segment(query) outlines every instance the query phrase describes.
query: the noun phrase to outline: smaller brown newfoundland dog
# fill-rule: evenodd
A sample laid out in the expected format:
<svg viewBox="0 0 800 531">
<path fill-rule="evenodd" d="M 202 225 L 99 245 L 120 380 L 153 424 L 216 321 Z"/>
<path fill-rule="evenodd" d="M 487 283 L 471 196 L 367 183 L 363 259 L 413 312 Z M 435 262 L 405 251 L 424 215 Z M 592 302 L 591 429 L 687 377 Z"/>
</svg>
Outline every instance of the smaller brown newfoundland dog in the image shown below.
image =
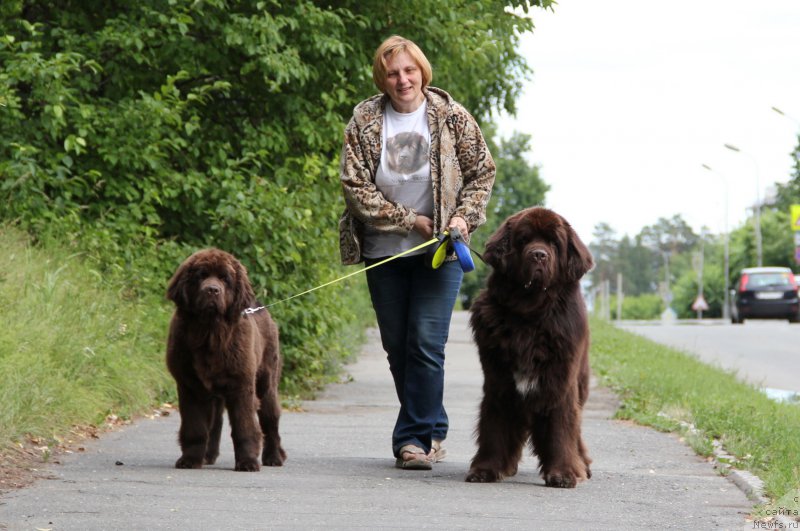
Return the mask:
<svg viewBox="0 0 800 531">
<path fill-rule="evenodd" d="M 167 365 L 177 384 L 181 422 L 178 438 L 182 454 L 175 464 L 175 468 L 201 468 L 203 464 L 214 464 L 219 454 L 223 409 L 228 411 L 235 456 L 235 471 L 259 471 L 261 464 L 268 466 L 281 466 L 286 458 L 279 436 L 280 403 L 278 395 L 281 367 L 277 326 L 265 308 L 247 312 L 257 303 L 245 268 L 233 255 L 217 249 L 206 249 L 194 253 L 178 268 L 168 285 L 167 297 L 177 305 L 170 326 L 166 358 Z"/>
<path fill-rule="evenodd" d="M 586 311 L 578 280 L 594 266 L 591 254 L 565 219 L 551 210 L 534 206 L 509 217 L 487 242 L 484 259 L 493 269 L 483 290 L 471 306 L 471 323 L 484 375 L 483 397 L 476 431 L 478 448 L 465 481 L 492 482 L 516 474 L 526 441 L 539 460 L 540 471 L 548 487 L 574 488 L 579 481 L 591 478 L 590 459 L 581 436 L 582 408 L 588 397 L 589 377 L 588 353 L 589 335 Z"/>
</svg>

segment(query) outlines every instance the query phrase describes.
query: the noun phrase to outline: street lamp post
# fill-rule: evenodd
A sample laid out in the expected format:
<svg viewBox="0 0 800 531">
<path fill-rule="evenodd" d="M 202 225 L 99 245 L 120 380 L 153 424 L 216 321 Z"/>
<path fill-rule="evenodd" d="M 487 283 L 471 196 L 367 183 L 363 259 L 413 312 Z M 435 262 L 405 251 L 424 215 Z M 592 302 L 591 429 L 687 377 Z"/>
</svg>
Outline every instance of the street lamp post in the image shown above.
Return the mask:
<svg viewBox="0 0 800 531">
<path fill-rule="evenodd" d="M 702 164 L 703 168 L 719 176 L 722 180 L 725 188 L 724 205 L 724 298 L 722 314 L 723 319 L 728 320 L 730 316 L 729 285 L 729 243 L 728 208 L 728 183 L 726 177 L 722 174 L 714 170 L 706 164 Z"/>
<path fill-rule="evenodd" d="M 794 122 L 795 124 L 800 125 L 800 121 L 787 114 L 780 109 L 774 106 L 770 108 L 775 112 L 781 115 Z"/>
<path fill-rule="evenodd" d="M 760 217 L 760 189 L 757 162 L 753 156 L 741 150 L 734 145 L 725 143 L 724 147 L 728 149 L 748 156 L 752 161 L 754 165 L 756 179 L 756 203 L 754 207 L 754 218 L 757 259 L 757 264 L 760 268 L 763 264 L 762 239 Z"/>
<path fill-rule="evenodd" d="M 771 108 L 773 111 L 791 121 L 798 126 L 800 126 L 800 122 L 796 118 L 792 116 L 787 114 L 778 108 L 773 106 Z M 795 152 L 795 159 L 799 156 L 797 152 Z M 800 141 L 800 132 L 798 132 L 798 138 Z"/>
</svg>

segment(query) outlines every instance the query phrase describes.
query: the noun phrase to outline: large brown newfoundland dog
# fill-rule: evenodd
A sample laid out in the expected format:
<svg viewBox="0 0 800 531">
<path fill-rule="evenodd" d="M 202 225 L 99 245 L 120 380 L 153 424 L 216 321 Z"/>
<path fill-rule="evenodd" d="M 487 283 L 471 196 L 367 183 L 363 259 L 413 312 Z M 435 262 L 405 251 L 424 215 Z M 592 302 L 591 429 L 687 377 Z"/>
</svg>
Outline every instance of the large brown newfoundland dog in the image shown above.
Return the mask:
<svg viewBox="0 0 800 531">
<path fill-rule="evenodd" d="M 591 477 L 589 456 L 581 435 L 581 412 L 588 395 L 589 375 L 588 355 L 589 337 L 586 312 L 578 281 L 593 265 L 591 254 L 565 219 L 551 210 L 536 207 L 524 210 L 508 218 L 487 243 L 484 259 L 493 269 L 483 290 L 471 306 L 471 323 L 484 374 L 483 398 L 476 432 L 478 448 L 466 480 L 470 482 L 493 482 L 516 473 L 525 443 L 529 441 L 531 451 L 538 456 L 541 474 L 548 486 L 573 488 L 580 481 Z"/>
<path fill-rule="evenodd" d="M 256 301 L 245 267 L 233 255 L 217 249 L 206 249 L 191 255 L 177 270 L 169 283 L 167 297 L 175 303 L 176 309 L 171 322 L 166 357 L 167 365 L 177 384 L 181 420 L 179 439 L 182 454 L 175 464 L 176 468 L 201 468 L 203 464 L 213 464 L 219 455 L 223 409 L 227 408 L 235 455 L 235 471 L 259 471 L 260 463 L 267 466 L 281 466 L 286 458 L 279 436 L 280 404 L 278 394 L 281 366 L 277 327 L 264 307 L 253 311 Z"/>
</svg>

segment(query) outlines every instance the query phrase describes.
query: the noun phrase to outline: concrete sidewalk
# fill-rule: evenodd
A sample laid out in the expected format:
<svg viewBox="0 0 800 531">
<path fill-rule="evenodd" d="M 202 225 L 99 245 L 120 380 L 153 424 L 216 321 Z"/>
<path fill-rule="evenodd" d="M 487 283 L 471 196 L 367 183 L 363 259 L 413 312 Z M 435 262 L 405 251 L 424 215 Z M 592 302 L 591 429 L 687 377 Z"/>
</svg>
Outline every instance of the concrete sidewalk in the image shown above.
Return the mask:
<svg viewBox="0 0 800 531">
<path fill-rule="evenodd" d="M 455 313 L 447 350 L 445 403 L 451 420 L 447 459 L 428 472 L 395 470 L 389 437 L 398 410 L 388 366 L 374 332 L 357 363 L 347 368 L 354 379 L 349 383 L 332 385 L 316 401 L 304 403 L 304 411 L 283 413 L 282 436 L 289 458 L 283 468 L 264 468 L 258 473 L 233 473 L 233 454 L 227 427 L 218 464 L 199 470 L 177 470 L 171 467 L 180 453 L 176 441 L 179 415 L 140 421 L 87 446 L 86 452 L 64 456 L 62 464 L 49 467 L 52 478 L 0 497 L 0 526 L 13 530 L 176 529 L 526 529 L 623 530 L 660 529 L 750 529 L 744 518 L 752 506 L 743 493 L 675 437 L 611 419 L 616 403 L 609 391 L 593 389 L 584 417 L 584 436 L 594 462 L 592 479 L 571 490 L 545 488 L 536 471 L 536 458 L 526 457 L 517 476 L 497 484 L 470 484 L 463 482 L 474 447 L 472 434 L 481 391 L 482 375 L 465 313 Z"/>
</svg>

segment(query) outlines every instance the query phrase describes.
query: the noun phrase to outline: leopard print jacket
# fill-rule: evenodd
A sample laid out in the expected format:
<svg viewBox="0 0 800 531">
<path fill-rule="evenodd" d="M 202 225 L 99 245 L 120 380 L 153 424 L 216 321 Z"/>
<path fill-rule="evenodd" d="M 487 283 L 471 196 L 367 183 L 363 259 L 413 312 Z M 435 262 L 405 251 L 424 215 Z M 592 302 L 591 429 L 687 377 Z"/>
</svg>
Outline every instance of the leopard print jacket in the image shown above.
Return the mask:
<svg viewBox="0 0 800 531">
<path fill-rule="evenodd" d="M 466 221 L 470 234 L 485 221 L 485 214 L 495 177 L 496 167 L 476 121 L 463 106 L 453 100 L 446 91 L 428 86 L 424 91 L 428 107 L 427 113 L 431 138 L 430 160 L 434 205 L 434 234 L 440 234 L 453 216 L 460 216 Z M 383 109 L 390 99 L 382 93 L 363 101 L 355 107 L 353 116 L 346 128 L 340 167 L 340 176 L 346 207 L 339 221 L 340 249 L 343 265 L 360 264 L 364 225 L 368 225 L 377 230 L 389 233 L 408 234 L 413 228 L 417 214 L 414 210 L 386 199 L 375 186 L 375 175 L 380 162 L 382 143 Z"/>
</svg>

